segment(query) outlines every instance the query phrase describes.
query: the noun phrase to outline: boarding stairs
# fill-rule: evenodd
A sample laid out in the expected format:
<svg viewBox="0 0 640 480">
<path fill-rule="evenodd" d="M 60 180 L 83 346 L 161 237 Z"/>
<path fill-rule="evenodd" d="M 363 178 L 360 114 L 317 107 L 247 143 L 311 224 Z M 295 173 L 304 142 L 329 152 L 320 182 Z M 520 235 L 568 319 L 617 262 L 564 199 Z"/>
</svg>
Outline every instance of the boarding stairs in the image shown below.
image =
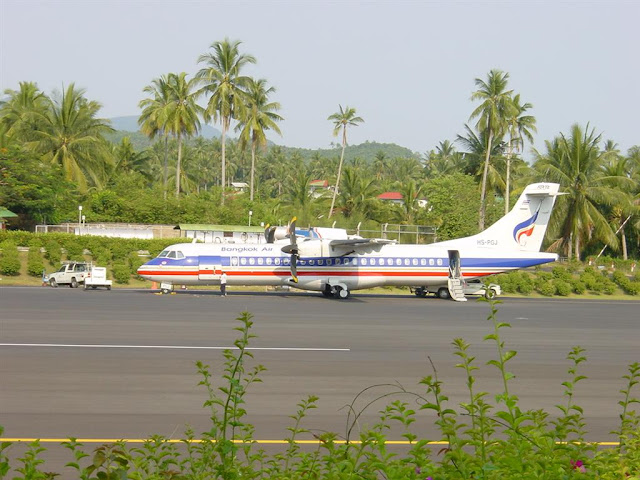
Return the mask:
<svg viewBox="0 0 640 480">
<path fill-rule="evenodd" d="M 460 278 L 448 278 L 448 288 L 452 299 L 459 302 L 463 302 L 468 301 L 464 294 L 464 291 L 462 281 Z"/>
</svg>

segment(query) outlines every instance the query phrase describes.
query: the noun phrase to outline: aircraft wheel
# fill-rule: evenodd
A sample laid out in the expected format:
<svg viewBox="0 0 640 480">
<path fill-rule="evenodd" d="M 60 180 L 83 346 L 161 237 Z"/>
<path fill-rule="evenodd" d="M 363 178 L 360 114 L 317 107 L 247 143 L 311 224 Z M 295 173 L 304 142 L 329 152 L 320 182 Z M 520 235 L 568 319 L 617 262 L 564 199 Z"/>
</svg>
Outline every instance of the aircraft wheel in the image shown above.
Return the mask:
<svg viewBox="0 0 640 480">
<path fill-rule="evenodd" d="M 485 292 L 485 298 L 490 299 L 495 297 L 496 295 L 496 290 L 492 288 L 487 288 Z"/>
<path fill-rule="evenodd" d="M 106 288 L 108 289 L 106 290 L 111 290 L 111 286 L 109 285 L 108 284 Z"/>
<path fill-rule="evenodd" d="M 414 293 L 417 297 L 421 297 L 423 298 L 427 296 L 427 291 L 423 288 L 416 288 L 414 292 Z"/>
<path fill-rule="evenodd" d="M 443 287 L 438 290 L 437 295 L 440 299 L 450 299 L 451 297 L 449 290 L 445 287 Z"/>
<path fill-rule="evenodd" d="M 336 297 L 340 299 L 344 299 L 348 298 L 350 293 L 348 289 L 344 289 L 341 287 L 336 287 Z"/>
<path fill-rule="evenodd" d="M 56 288 L 58 287 L 58 285 L 57 281 L 53 278 L 52 278 L 49 283 L 51 287 Z"/>
<path fill-rule="evenodd" d="M 168 289 L 164 288 L 166 289 L 161 289 L 161 293 L 164 294 L 169 294 L 171 293 L 170 289 Z"/>
</svg>

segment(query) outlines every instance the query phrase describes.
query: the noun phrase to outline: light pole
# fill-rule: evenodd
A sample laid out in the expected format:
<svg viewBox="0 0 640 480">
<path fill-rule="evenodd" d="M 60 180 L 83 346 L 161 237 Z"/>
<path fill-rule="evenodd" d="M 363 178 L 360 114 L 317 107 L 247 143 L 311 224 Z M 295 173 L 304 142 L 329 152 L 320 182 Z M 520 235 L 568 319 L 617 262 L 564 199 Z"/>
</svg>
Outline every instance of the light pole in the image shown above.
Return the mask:
<svg viewBox="0 0 640 480">
<path fill-rule="evenodd" d="M 81 232 L 80 231 L 82 223 L 82 209 L 83 209 L 82 205 L 79 205 L 78 208 L 79 212 L 78 223 L 78 233 L 80 236 Z"/>
<path fill-rule="evenodd" d="M 251 221 L 252 213 L 253 213 L 250 209 L 248 213 L 249 215 L 249 219 L 248 226 L 251 226 Z"/>
</svg>

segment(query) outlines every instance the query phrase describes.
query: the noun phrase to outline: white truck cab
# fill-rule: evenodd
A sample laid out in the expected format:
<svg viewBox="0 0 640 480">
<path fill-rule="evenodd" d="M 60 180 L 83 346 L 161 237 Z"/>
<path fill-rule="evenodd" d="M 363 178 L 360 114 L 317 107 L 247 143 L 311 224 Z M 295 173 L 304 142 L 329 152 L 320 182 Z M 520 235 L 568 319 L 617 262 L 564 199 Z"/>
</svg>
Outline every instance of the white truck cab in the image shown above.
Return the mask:
<svg viewBox="0 0 640 480">
<path fill-rule="evenodd" d="M 64 261 L 59 270 L 53 273 L 48 276 L 49 286 L 56 288 L 60 285 L 68 285 L 72 288 L 77 288 L 80 283 L 84 283 L 86 277 L 87 277 L 91 264 L 86 262 Z"/>
</svg>

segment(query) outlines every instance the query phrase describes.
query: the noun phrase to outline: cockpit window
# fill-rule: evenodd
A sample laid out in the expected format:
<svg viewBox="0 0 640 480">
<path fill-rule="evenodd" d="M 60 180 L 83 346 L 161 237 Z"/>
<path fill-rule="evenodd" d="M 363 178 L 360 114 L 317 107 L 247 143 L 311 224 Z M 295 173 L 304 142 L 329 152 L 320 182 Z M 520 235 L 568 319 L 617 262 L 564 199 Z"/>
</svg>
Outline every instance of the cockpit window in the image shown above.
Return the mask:
<svg viewBox="0 0 640 480">
<path fill-rule="evenodd" d="M 164 250 L 159 254 L 157 258 L 166 258 L 177 259 L 181 259 L 185 258 L 185 255 L 180 251 L 168 250 Z"/>
</svg>

